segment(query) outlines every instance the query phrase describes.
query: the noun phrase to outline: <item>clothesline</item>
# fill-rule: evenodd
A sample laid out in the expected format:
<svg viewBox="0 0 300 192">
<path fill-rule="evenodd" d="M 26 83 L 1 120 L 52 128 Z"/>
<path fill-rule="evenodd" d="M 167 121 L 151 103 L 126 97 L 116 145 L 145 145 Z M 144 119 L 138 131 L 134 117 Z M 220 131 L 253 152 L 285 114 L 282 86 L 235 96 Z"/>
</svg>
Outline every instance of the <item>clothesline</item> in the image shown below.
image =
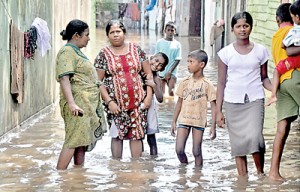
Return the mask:
<svg viewBox="0 0 300 192">
<path fill-rule="evenodd" d="M 7 8 L 3 1 L 4 0 L 1 0 L 2 4 L 4 7 L 6 13 L 10 19 L 11 21 L 12 19 L 12 18 L 9 13 Z"/>
</svg>

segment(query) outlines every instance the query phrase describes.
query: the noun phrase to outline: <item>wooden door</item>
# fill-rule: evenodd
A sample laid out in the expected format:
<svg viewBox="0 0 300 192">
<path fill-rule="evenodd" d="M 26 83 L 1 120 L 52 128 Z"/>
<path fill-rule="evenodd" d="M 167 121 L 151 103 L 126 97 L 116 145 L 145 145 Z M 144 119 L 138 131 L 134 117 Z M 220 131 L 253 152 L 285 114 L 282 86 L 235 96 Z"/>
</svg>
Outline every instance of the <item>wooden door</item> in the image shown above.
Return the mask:
<svg viewBox="0 0 300 192">
<path fill-rule="evenodd" d="M 192 36 L 200 36 L 201 32 L 201 0 L 190 0 L 190 8 L 189 25 L 189 35 Z"/>
</svg>

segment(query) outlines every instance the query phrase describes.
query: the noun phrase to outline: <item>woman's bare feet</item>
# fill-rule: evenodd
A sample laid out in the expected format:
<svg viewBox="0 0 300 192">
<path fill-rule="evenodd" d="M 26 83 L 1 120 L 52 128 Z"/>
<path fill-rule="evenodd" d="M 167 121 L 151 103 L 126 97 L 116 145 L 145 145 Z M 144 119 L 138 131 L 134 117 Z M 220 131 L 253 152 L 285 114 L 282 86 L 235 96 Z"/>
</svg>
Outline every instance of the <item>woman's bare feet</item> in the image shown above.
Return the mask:
<svg viewBox="0 0 300 192">
<path fill-rule="evenodd" d="M 279 174 L 275 174 L 269 173 L 269 179 L 275 181 L 284 181 L 285 179 Z"/>
</svg>

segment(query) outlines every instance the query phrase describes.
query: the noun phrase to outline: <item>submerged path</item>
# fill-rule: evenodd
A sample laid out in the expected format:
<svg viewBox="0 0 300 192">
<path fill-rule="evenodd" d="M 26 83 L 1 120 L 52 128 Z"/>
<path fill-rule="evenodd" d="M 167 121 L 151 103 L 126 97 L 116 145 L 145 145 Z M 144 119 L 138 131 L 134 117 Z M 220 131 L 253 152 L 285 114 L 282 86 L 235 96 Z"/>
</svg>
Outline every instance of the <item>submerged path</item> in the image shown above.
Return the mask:
<svg viewBox="0 0 300 192">
<path fill-rule="evenodd" d="M 238 178 L 234 159 L 230 155 L 230 145 L 227 130 L 218 128 L 217 137 L 214 141 L 209 140 L 208 131 L 205 131 L 203 145 L 204 167 L 200 170 L 194 168 L 191 138 L 187 142 L 186 151 L 190 162 L 187 166 L 180 165 L 175 152 L 175 139 L 169 134 L 176 98 L 165 97 L 164 103 L 159 105 L 159 112 L 160 132 L 157 136 L 158 146 L 158 157 L 149 156 L 149 149 L 146 141 L 144 141 L 145 151 L 142 158 L 136 161 L 130 158 L 128 142 L 124 142 L 124 152 L 122 161 L 111 159 L 110 144 L 110 139 L 107 133 L 97 144 L 96 148 L 86 155 L 86 164 L 81 168 L 76 168 L 71 164 L 67 171 L 57 171 L 55 167 L 64 139 L 64 125 L 58 107 L 45 109 L 40 116 L 33 118 L 22 126 L 1 137 L 0 148 L 0 191 L 73 191 L 173 191 L 295 191 L 299 191 L 300 185 L 300 149 L 299 124 L 295 124 L 291 130 L 282 159 L 281 173 L 288 180 L 283 183 L 273 183 L 268 181 L 267 177 L 258 177 L 255 172 L 254 163 L 249 155 L 249 179 Z M 264 132 L 266 143 L 266 158 L 265 171 L 267 175 L 269 171 L 273 140 L 276 132 L 275 124 L 275 107 L 266 107 L 266 118 Z M 183 49 L 183 59 L 179 67 L 179 81 L 189 74 L 186 68 L 186 59 L 188 52 L 200 47 L 200 38 L 176 37 L 181 41 Z M 107 43 L 103 30 L 97 30 L 91 40 L 87 50 L 88 54 L 92 61 L 99 49 Z M 139 42 L 146 51 L 151 53 L 158 37 L 152 34 L 146 34 L 142 35 L 131 33 L 126 38 Z M 216 84 L 217 78 L 217 68 L 214 62 L 210 62 L 205 69 L 205 75 Z M 93 38 L 98 40 L 93 42 Z"/>
</svg>

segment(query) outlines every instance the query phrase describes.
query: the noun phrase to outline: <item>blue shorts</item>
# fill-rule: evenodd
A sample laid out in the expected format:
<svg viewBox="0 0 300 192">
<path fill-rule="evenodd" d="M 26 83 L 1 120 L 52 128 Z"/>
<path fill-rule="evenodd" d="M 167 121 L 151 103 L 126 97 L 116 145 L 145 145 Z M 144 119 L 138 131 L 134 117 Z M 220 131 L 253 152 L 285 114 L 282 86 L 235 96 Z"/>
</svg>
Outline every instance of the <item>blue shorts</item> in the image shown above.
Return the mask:
<svg viewBox="0 0 300 192">
<path fill-rule="evenodd" d="M 194 128 L 200 131 L 204 131 L 206 129 L 202 127 L 189 126 L 191 125 L 189 125 L 180 124 L 176 127 L 178 128 L 182 128 L 189 129 Z"/>
</svg>

